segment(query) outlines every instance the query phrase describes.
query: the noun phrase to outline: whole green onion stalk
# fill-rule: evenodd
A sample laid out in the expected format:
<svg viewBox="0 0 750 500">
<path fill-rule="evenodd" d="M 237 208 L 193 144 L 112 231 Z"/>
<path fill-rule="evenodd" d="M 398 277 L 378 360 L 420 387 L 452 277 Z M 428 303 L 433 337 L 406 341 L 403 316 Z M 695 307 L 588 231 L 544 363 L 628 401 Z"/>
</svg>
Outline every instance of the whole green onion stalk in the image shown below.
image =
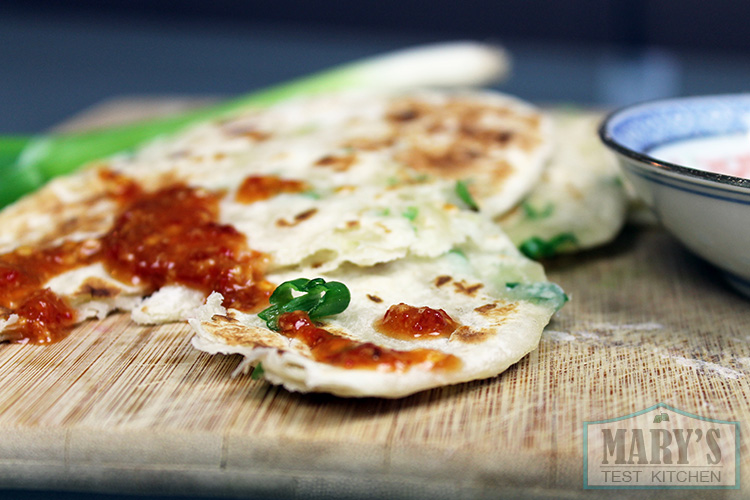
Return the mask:
<svg viewBox="0 0 750 500">
<path fill-rule="evenodd" d="M 109 128 L 80 133 L 66 133 L 35 136 L 0 136 L 0 207 L 7 205 L 25 194 L 35 190 L 53 177 L 68 173 L 89 162 L 132 149 L 156 137 L 174 133 L 192 124 L 234 113 L 244 108 L 268 106 L 289 98 L 350 89 L 405 89 L 424 86 L 453 87 L 485 85 L 502 79 L 507 73 L 509 64 L 505 52 L 498 47 L 470 42 L 456 42 L 411 48 L 351 63 L 255 92 L 211 106 L 180 114 Z"/>
</svg>

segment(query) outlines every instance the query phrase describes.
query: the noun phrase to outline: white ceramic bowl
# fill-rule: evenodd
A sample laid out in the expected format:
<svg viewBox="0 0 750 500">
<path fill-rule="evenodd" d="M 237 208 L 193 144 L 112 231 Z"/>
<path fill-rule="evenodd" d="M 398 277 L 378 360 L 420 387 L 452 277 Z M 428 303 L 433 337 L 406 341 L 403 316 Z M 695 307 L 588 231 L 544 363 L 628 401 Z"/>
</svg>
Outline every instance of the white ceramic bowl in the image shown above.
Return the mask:
<svg viewBox="0 0 750 500">
<path fill-rule="evenodd" d="M 603 143 L 615 152 L 626 175 L 638 193 L 668 231 L 695 253 L 721 269 L 731 284 L 750 297 L 750 178 L 750 117 L 750 94 L 679 98 L 648 102 L 627 107 L 610 114 L 603 123 L 599 132 Z"/>
</svg>

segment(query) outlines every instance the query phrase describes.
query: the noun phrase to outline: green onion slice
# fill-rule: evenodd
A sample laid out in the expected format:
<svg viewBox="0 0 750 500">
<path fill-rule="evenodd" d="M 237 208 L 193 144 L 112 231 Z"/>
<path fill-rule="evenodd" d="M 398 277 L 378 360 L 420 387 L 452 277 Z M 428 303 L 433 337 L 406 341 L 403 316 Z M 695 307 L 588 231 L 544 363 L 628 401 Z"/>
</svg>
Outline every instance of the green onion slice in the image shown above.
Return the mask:
<svg viewBox="0 0 750 500">
<path fill-rule="evenodd" d="M 523 241 L 518 249 L 526 256 L 535 260 L 552 257 L 560 253 L 561 248 L 564 248 L 566 245 L 577 244 L 577 239 L 574 234 L 568 232 L 561 233 L 547 240 L 535 236 Z"/>
<path fill-rule="evenodd" d="M 468 182 L 463 180 L 457 180 L 455 186 L 455 191 L 459 198 L 473 211 L 479 211 L 479 206 L 471 194 L 468 187 Z"/>
<path fill-rule="evenodd" d="M 271 306 L 260 312 L 258 316 L 265 321 L 268 327 L 274 331 L 279 331 L 278 320 L 282 314 L 295 311 L 305 311 L 312 320 L 341 313 L 348 307 L 351 297 L 348 288 L 342 283 L 333 281 L 327 282 L 321 278 L 310 279 L 301 278 L 285 282 L 278 286 L 269 298 Z"/>
</svg>

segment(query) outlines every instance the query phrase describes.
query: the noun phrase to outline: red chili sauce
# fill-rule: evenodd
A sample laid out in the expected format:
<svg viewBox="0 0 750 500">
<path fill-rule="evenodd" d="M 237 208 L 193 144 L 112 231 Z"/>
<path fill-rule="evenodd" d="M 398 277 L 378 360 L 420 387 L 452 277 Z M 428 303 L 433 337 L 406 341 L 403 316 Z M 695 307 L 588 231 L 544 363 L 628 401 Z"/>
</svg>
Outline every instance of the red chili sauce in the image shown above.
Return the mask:
<svg viewBox="0 0 750 500">
<path fill-rule="evenodd" d="M 29 247 L 20 247 L 12 252 L 0 256 L 0 318 L 4 319 L 13 314 L 18 314 L 19 321 L 4 331 L 3 335 L 16 342 L 50 343 L 62 338 L 75 321 L 75 312 L 65 301 L 43 286 L 51 278 L 65 271 L 76 268 L 94 261 L 100 246 L 95 242 L 66 242 L 58 246 L 44 249 L 33 249 Z"/>
<path fill-rule="evenodd" d="M 248 204 L 267 199 L 282 193 L 296 193 L 303 192 L 309 189 L 308 185 L 302 181 L 286 179 L 268 175 L 269 176 L 250 176 L 245 179 L 238 190 L 236 196 L 236 201 L 243 203 Z"/>
<path fill-rule="evenodd" d="M 295 311 L 280 315 L 278 323 L 283 335 L 300 341 L 307 345 L 316 361 L 349 369 L 374 369 L 391 372 L 403 372 L 416 365 L 428 364 L 431 369 L 442 370 L 458 369 L 461 360 L 453 355 L 430 349 L 419 349 L 408 351 L 402 351 L 385 348 L 368 342 L 359 342 L 335 335 L 315 325 L 305 311 Z"/>
<path fill-rule="evenodd" d="M 101 178 L 108 183 L 108 195 L 120 203 L 123 208 L 109 232 L 100 238 L 76 242 L 66 242 L 58 246 L 38 249 L 22 247 L 0 256 L 0 318 L 7 318 L 12 314 L 19 315 L 19 321 L 4 330 L 4 336 L 13 342 L 45 344 L 64 338 L 76 320 L 75 312 L 65 301 L 43 286 L 49 279 L 66 271 L 100 261 L 112 276 L 124 282 L 142 286 L 148 294 L 167 284 L 180 284 L 206 292 L 217 291 L 223 294 L 225 306 L 253 312 L 266 305 L 274 286 L 264 279 L 266 255 L 248 248 L 245 237 L 231 226 L 218 223 L 218 204 L 222 194 L 175 184 L 147 194 L 134 182 L 116 174 L 104 171 Z"/>
<path fill-rule="evenodd" d="M 375 323 L 376 330 L 391 337 L 406 340 L 448 337 L 459 325 L 443 309 L 433 309 L 429 307 L 416 307 L 401 303 L 389 307 L 382 319 Z"/>
<path fill-rule="evenodd" d="M 266 256 L 247 247 L 246 238 L 232 226 L 218 223 L 220 194 L 178 184 L 152 193 L 142 195 L 119 216 L 110 232 L 102 238 L 102 256 L 106 267 L 110 274 L 121 281 L 144 286 L 151 292 L 169 284 L 181 284 L 208 293 L 216 291 L 224 295 L 224 306 L 251 312 L 266 303 L 274 287 L 263 279 Z"/>
</svg>

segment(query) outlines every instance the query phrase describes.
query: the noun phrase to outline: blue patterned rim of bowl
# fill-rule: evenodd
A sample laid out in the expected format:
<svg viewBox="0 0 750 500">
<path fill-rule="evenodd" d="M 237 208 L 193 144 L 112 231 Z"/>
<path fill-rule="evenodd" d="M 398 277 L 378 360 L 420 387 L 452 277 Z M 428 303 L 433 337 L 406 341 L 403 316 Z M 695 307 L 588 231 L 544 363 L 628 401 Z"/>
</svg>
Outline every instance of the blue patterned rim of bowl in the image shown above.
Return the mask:
<svg viewBox="0 0 750 500">
<path fill-rule="evenodd" d="M 667 173 L 682 174 L 692 178 L 750 191 L 750 179 L 705 171 L 675 164 L 652 157 L 649 153 L 660 146 L 688 139 L 744 133 L 750 132 L 750 94 L 723 95 L 677 98 L 654 101 L 633 105 L 614 111 L 603 122 L 599 130 L 600 138 L 608 147 L 622 155 L 636 161 Z"/>
</svg>

